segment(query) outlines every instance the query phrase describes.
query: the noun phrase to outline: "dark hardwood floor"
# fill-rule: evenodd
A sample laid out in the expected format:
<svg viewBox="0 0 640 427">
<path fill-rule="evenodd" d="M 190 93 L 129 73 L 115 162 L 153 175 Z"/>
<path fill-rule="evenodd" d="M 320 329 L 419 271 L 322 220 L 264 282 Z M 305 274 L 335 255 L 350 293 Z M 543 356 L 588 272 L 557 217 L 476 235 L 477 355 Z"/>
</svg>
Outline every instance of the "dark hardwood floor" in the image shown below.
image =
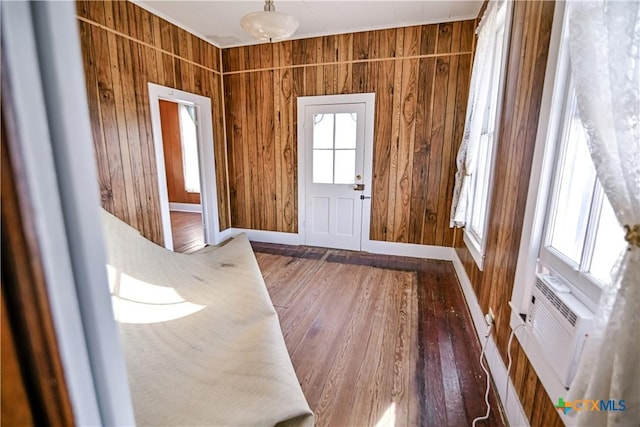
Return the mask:
<svg viewBox="0 0 640 427">
<path fill-rule="evenodd" d="M 286 343 L 303 390 L 316 416 L 316 426 L 470 426 L 475 417 L 484 415 L 485 376 L 479 365 L 480 345 L 451 262 L 446 262 L 314 248 L 252 243 L 273 303 L 278 311 Z M 492 389 L 490 419 L 476 424 L 480 426 L 504 426 L 503 420 Z"/>
<path fill-rule="evenodd" d="M 174 251 L 182 253 L 190 253 L 198 250 L 204 248 L 204 237 L 203 232 L 202 217 L 200 213 L 172 211 L 170 212 Z"/>
</svg>

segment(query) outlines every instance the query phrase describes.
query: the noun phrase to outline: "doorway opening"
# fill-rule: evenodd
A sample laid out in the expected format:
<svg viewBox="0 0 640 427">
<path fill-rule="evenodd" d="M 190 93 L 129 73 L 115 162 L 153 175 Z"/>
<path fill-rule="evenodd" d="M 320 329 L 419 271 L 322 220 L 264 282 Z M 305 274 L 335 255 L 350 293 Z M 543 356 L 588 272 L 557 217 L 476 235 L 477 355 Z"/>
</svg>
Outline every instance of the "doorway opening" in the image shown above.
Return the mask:
<svg viewBox="0 0 640 427">
<path fill-rule="evenodd" d="M 201 248 L 208 244 L 217 244 L 221 241 L 218 211 L 213 138 L 211 100 L 206 97 L 154 84 L 149 82 L 149 96 L 156 160 L 161 218 L 165 247 L 176 252 L 192 252 Z"/>
<path fill-rule="evenodd" d="M 165 167 L 172 235 L 174 251 L 184 253 L 189 253 L 204 247 L 204 231 L 201 200 L 201 187 L 199 167 L 198 145 L 195 106 L 183 103 L 160 99 L 159 104 Z"/>
</svg>

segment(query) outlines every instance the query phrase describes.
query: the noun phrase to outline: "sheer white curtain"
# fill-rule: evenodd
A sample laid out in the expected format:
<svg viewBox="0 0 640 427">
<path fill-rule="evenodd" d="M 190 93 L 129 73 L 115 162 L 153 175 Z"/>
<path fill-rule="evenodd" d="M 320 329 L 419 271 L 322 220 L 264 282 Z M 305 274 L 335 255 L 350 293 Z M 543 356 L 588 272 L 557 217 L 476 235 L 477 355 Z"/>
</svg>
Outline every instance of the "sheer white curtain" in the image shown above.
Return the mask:
<svg viewBox="0 0 640 427">
<path fill-rule="evenodd" d="M 638 426 L 640 416 L 640 149 L 640 1 L 576 1 L 569 3 L 569 39 L 572 74 L 574 80 L 580 116 L 588 135 L 588 143 L 599 178 L 620 222 L 627 230 L 628 249 L 620 259 L 612 286 L 605 290 L 597 316 L 596 325 L 589 337 L 578 372 L 571 387 L 568 400 L 587 399 L 626 400 L 626 411 L 580 411 L 577 416 L 578 425 Z"/>
<path fill-rule="evenodd" d="M 497 24 L 498 1 L 490 1 L 477 29 L 478 39 L 474 57 L 463 138 L 456 159 L 457 170 L 455 176 L 455 184 L 450 219 L 450 227 L 465 227 L 467 209 L 470 195 L 471 177 L 476 167 L 477 153 L 484 120 L 489 92 L 496 34 L 495 28 Z"/>
</svg>

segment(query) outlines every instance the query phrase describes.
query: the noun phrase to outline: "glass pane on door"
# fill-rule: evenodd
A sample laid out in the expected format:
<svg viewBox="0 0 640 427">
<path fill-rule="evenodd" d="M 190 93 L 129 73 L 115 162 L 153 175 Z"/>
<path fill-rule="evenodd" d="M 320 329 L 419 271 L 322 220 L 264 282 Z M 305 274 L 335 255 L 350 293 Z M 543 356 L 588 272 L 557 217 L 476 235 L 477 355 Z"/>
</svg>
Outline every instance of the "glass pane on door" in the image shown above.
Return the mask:
<svg viewBox="0 0 640 427">
<path fill-rule="evenodd" d="M 333 149 L 334 145 L 334 114 L 313 114 L 313 149 Z"/>
<path fill-rule="evenodd" d="M 333 183 L 333 150 L 323 150 L 313 149 L 313 183 L 325 184 L 329 184 Z"/>
<path fill-rule="evenodd" d="M 313 114 L 313 174 L 313 182 L 323 184 L 354 184 L 356 171 L 357 113 L 325 113 L 321 114 Z"/>
<path fill-rule="evenodd" d="M 355 149 L 351 150 L 335 150 L 335 175 L 334 184 L 355 184 L 355 179 L 356 153 Z"/>
<path fill-rule="evenodd" d="M 356 149 L 357 123 L 357 113 L 339 113 L 335 115 L 335 149 Z"/>
</svg>

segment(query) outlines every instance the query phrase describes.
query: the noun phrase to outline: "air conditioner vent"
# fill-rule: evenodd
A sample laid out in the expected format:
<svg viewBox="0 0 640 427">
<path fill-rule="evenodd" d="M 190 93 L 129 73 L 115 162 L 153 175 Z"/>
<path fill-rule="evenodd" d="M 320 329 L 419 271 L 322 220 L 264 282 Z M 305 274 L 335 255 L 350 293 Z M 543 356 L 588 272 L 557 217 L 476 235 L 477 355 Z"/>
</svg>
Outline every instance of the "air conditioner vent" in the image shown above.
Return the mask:
<svg viewBox="0 0 640 427">
<path fill-rule="evenodd" d="M 581 353 L 593 323 L 593 313 L 572 294 L 567 286 L 558 278 L 538 273 L 531 294 L 531 303 L 526 321 L 530 333 L 538 343 L 540 352 L 544 354 L 547 360 L 565 387 L 569 387 L 577 368 Z"/>
<path fill-rule="evenodd" d="M 562 301 L 558 297 L 543 281 L 540 277 L 537 277 L 536 282 L 536 286 L 541 292 L 558 310 L 569 322 L 573 326 L 575 326 L 577 319 L 577 315 Z"/>
</svg>

